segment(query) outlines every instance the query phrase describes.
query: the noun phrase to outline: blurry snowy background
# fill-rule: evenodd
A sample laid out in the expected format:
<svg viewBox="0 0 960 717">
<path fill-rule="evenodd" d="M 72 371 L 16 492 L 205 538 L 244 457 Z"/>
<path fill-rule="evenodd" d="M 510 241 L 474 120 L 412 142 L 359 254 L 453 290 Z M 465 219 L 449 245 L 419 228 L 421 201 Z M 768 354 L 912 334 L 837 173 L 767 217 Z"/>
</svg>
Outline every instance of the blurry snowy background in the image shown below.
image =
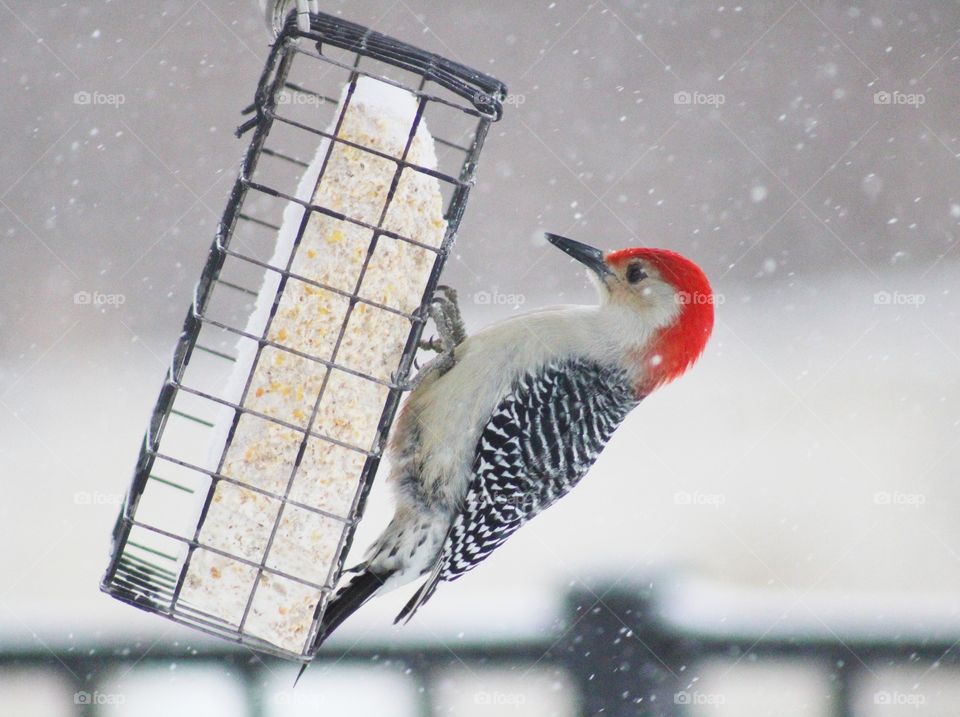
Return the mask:
<svg viewBox="0 0 960 717">
<path fill-rule="evenodd" d="M 838 605 L 865 593 L 894 594 L 956 617 L 960 599 L 960 249 L 960 4 L 953 2 L 654 2 L 324 0 L 323 8 L 487 71 L 511 87 L 504 119 L 491 132 L 454 258 L 443 279 L 460 289 L 470 329 L 542 304 L 593 299 L 583 273 L 538 239 L 544 228 L 608 248 L 640 244 L 678 249 L 704 266 L 718 294 L 718 328 L 703 360 L 688 377 L 656 394 L 626 422 L 584 484 L 476 571 L 442 591 L 411 627 L 411 634 L 461 640 L 556 632 L 552 615 L 571 584 L 640 580 L 664 568 L 787 597 L 777 621 L 811 621 L 810 595 L 833 594 Z M 0 556 L 0 648 L 75 650 L 111 640 L 130 649 L 131 663 L 156 641 L 192 644 L 192 633 L 112 601 L 97 592 L 117 503 L 127 484 L 146 422 L 245 143 L 232 136 L 267 56 L 268 36 L 253 0 L 0 1 L 0 471 L 5 489 L 0 514 L 7 547 Z M 698 715 L 822 715 L 826 709 L 823 683 L 798 665 L 770 670 L 745 660 L 702 688 L 725 699 L 690 709 Z M 215 669 L 202 672 L 140 666 L 117 675 L 113 690 L 128 702 L 117 714 L 239 714 L 240 688 Z M 312 714 L 372 683 L 388 703 L 352 711 L 403 715 L 417 708 L 401 673 L 386 671 L 382 678 L 350 669 L 314 675 L 305 696 L 270 702 L 271 714 Z M 499 690 L 526 696 L 524 707 L 480 704 L 454 673 L 429 699 L 457 714 L 572 714 L 565 685 L 535 672 Z M 863 713 L 953 715 L 960 696 L 960 677 L 925 665 L 896 684 L 918 704 L 876 705 L 880 666 L 868 668 Z M 73 690 L 50 675 L 0 673 L 0 704 L 18 714 L 71 715 Z M 390 622 L 406 593 L 373 604 L 344 629 L 344 639 L 402 639 Z M 356 544 L 364 546 L 390 515 L 389 495 L 378 484 Z M 77 294 L 103 296 L 101 306 L 76 301 Z"/>
</svg>

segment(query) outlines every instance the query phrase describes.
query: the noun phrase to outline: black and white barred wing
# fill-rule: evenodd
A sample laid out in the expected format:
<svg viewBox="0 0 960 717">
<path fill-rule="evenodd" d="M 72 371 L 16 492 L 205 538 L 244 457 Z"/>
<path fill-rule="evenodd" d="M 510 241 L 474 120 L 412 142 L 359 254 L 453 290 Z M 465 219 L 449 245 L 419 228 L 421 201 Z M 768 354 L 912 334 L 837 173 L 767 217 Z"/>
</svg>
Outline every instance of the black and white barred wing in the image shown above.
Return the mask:
<svg viewBox="0 0 960 717">
<path fill-rule="evenodd" d="M 637 403 L 626 375 L 620 370 L 581 360 L 551 364 L 521 377 L 493 413 L 478 440 L 470 485 L 463 503 L 453 521 L 434 571 L 397 619 L 407 617 L 431 596 L 439 580 L 452 581 L 476 566 L 525 523 L 570 491 L 590 468 L 617 427 Z"/>
</svg>

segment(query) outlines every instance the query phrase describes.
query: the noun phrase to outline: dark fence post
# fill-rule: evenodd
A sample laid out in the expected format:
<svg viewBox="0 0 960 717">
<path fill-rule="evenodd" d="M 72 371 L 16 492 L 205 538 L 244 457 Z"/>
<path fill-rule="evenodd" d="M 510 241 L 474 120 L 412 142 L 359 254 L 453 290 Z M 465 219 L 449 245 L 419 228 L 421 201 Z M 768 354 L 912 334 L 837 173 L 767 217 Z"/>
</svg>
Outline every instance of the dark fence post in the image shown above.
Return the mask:
<svg viewBox="0 0 960 717">
<path fill-rule="evenodd" d="M 243 684 L 247 706 L 247 717 L 263 717 L 266 713 L 266 706 L 265 702 L 263 662 L 257 655 L 240 653 L 232 659 L 223 662 L 235 671 L 237 677 Z"/>
<path fill-rule="evenodd" d="M 581 714 L 590 717 L 601 715 L 605 717 L 676 717 L 685 713 L 683 698 L 686 682 L 681 668 L 686 662 L 681 655 L 682 643 L 663 634 L 654 613 L 652 583 L 644 587 L 618 589 L 604 594 L 585 589 L 573 591 L 567 601 L 568 626 L 575 625 L 553 653 L 568 669 L 580 692 Z"/>
<path fill-rule="evenodd" d="M 74 689 L 72 697 L 74 704 L 74 717 L 94 717 L 96 709 L 92 700 L 96 692 L 95 686 L 96 682 L 93 678 L 94 671 L 93 666 L 100 667 L 98 658 L 94 658 L 88 661 L 78 659 L 66 654 L 61 657 L 55 656 L 63 668 L 63 675 L 69 682 Z M 98 678 L 100 670 L 96 670 Z"/>
<path fill-rule="evenodd" d="M 848 653 L 831 653 L 829 657 L 830 661 L 827 665 L 829 671 L 832 690 L 832 714 L 836 717 L 851 717 L 854 713 L 854 702 L 855 682 L 859 673 L 859 665 L 851 661 L 858 659 Z"/>
</svg>

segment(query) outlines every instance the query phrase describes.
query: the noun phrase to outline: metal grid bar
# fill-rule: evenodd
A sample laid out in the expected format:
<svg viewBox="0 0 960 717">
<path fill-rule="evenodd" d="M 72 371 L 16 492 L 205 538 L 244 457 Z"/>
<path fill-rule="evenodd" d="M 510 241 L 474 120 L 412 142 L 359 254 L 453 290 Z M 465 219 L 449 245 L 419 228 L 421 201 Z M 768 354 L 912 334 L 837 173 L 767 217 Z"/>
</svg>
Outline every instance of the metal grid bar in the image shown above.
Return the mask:
<svg viewBox="0 0 960 717">
<path fill-rule="evenodd" d="M 377 224 L 377 229 L 382 228 L 402 173 L 404 164 L 423 115 L 424 101 L 421 99 L 404 148 L 401 159 L 398 163 Z M 380 233 L 374 232 L 356 282 L 354 295 L 359 295 L 366 272 L 377 245 Z M 332 371 L 327 371 L 324 377 L 307 426 L 309 432 L 313 425 L 327 389 Z M 355 305 L 352 301 L 343 320 L 330 359 L 335 361 L 340 348 Z M 286 487 L 284 501 L 289 497 L 306 447 L 306 439 L 303 440 Z M 259 585 L 263 567 L 259 568 L 239 628 L 243 631 Z M 265 554 L 269 554 L 286 507 L 286 503 L 281 503 L 265 549 Z M 337 122 L 337 134 L 348 110 L 352 94 L 356 86 L 357 79 L 355 74 L 351 79 L 350 87 Z M 327 155 L 317 181 L 317 187 L 322 181 L 326 168 L 334 147 L 334 142 L 329 142 L 327 150 Z M 297 241 L 299 241 L 307 225 L 308 213 L 305 211 Z M 335 583 L 334 564 L 328 571 L 328 582 L 333 578 Z M 342 551 L 345 531 L 341 535 L 337 553 Z M 293 250 L 287 268 L 289 272 L 296 249 Z M 310 644 L 314 636 L 312 629 L 306 644 Z"/>
<path fill-rule="evenodd" d="M 248 414 L 257 418 L 267 421 L 296 432 L 363 454 L 369 457 L 380 457 L 380 453 L 375 451 L 365 449 L 315 431 L 305 431 L 303 427 L 291 423 L 270 415 L 211 395 L 178 383 L 171 381 L 168 384 L 178 389 L 232 409 L 242 414 Z M 156 451 L 147 450 L 155 455 Z"/>
<path fill-rule="evenodd" d="M 316 99 L 322 102 L 336 104 L 337 100 L 313 91 L 294 83 L 286 82 L 284 88 Z M 423 89 L 428 78 L 424 75 L 416 90 L 410 89 L 406 85 L 391 83 L 404 88 L 412 94 L 419 96 L 424 96 L 431 100 L 434 96 L 424 94 Z M 442 138 L 434 137 L 435 143 L 464 152 L 470 152 L 469 147 L 456 144 Z M 277 154 L 265 148 L 263 153 L 291 161 L 306 168 L 307 163 L 292 158 Z M 382 76 L 360 71 L 361 75 L 378 79 L 382 81 L 387 81 Z M 453 104 L 438 100 L 444 104 Z M 305 53 L 313 56 L 312 53 Z"/>
<path fill-rule="evenodd" d="M 209 470 L 174 457 L 156 451 L 155 457 L 178 465 L 182 467 L 210 477 L 211 480 L 227 482 L 275 499 L 282 499 L 287 503 L 313 513 L 347 524 L 353 524 L 358 522 L 358 518 L 354 517 L 343 516 L 293 499 L 257 486 L 250 485 L 226 475 Z"/>
<path fill-rule="evenodd" d="M 237 131 L 255 130 L 202 274 L 147 431 L 128 496 L 114 531 L 114 551 L 101 588 L 124 602 L 276 656 L 304 660 L 312 659 L 312 644 L 328 596 L 339 576 L 408 377 L 424 324 L 425 310 L 457 232 L 488 126 L 501 115 L 500 101 L 505 91 L 501 83 L 482 74 L 339 19 L 316 14 L 310 32 L 302 32 L 289 22 L 272 48 L 250 110 L 256 114 Z M 293 151 L 265 145 L 275 121 L 328 142 L 312 198 L 323 179 L 331 154 L 341 144 L 393 162 L 393 177 L 376 224 L 358 220 L 253 179 L 261 155 L 276 158 L 298 172 L 310 166 Z M 416 97 L 416 111 L 400 158 L 338 136 L 359 78 L 370 77 L 405 89 Z M 307 423 L 303 427 L 245 406 L 255 368 L 265 347 L 293 354 L 323 367 L 323 377 Z M 329 358 L 321 358 L 267 339 L 284 290 L 291 279 L 344 298 L 348 303 Z M 226 455 L 242 415 L 249 415 L 296 432 L 300 443 L 282 494 L 223 475 Z M 372 235 L 352 290 L 334 287 L 296 273 L 291 269 L 309 220 L 316 213 L 368 229 Z M 266 545 L 257 560 L 203 542 L 200 534 L 218 484 L 232 484 L 279 502 Z M 244 631 L 263 574 L 274 575 L 318 591 L 320 596 L 309 633 L 300 652 L 278 647 Z M 319 583 L 267 564 L 287 505 L 343 524 L 327 579 Z M 410 321 L 410 329 L 395 373 L 388 381 L 336 362 L 353 309 L 361 303 Z M 435 255 L 419 308 L 411 313 L 359 295 L 380 237 L 405 242 Z M 334 370 L 385 389 L 387 396 L 370 446 L 358 447 L 316 431 L 315 421 Z M 312 438 L 365 456 L 362 470 L 346 515 L 290 498 L 308 443 Z M 180 599 L 193 554 L 198 548 L 220 555 L 256 571 L 241 619 L 233 623 Z M 404 172 L 410 168 L 454 189 L 443 208 L 447 227 L 441 246 L 431 246 L 382 227 Z M 289 78 L 295 59 L 323 62 L 327 70 L 339 68 L 349 72 L 346 95 L 332 133 L 276 113 L 278 95 L 288 90 L 312 95 L 325 104 L 339 103 L 328 95 L 311 91 Z M 282 269 L 230 246 L 240 223 L 272 232 L 280 232 L 280 224 L 244 209 L 249 192 L 304 207 L 291 251 Z M 260 337 L 208 314 L 214 287 L 223 286 L 245 300 L 259 296 L 257 291 L 220 276 L 225 267 L 238 264 L 280 276 L 275 297 Z M 213 342 L 197 343 L 203 327 L 256 342 L 256 350 L 240 397 L 235 403 L 183 382 L 195 350 L 220 360 L 228 372 L 238 359 Z M 155 461 L 204 477 L 206 496 L 190 538 L 136 517 L 140 500 L 149 481 L 162 490 L 185 495 L 197 493 L 197 488 L 154 474 Z M 407 157 L 426 110 L 433 103 L 455 109 L 474 124 L 470 146 L 461 145 L 462 139 L 434 137 L 434 143 L 465 154 L 457 177 L 408 161 Z M 206 431 L 215 426 L 203 413 L 206 407 L 226 406 L 234 413 L 215 471 L 161 449 L 172 420 Z M 420 76 L 416 89 L 360 68 L 365 57 Z M 353 63 L 348 65 L 324 54 L 325 45 L 352 51 Z M 454 93 L 465 105 L 424 90 L 430 81 Z M 130 539 L 133 529 L 169 542 L 150 546 Z M 169 554 L 175 545 L 185 546 L 185 558 Z M 302 41 L 316 43 L 317 52 L 303 49 Z M 197 407 L 181 406 L 182 401 L 202 401 Z M 174 571 L 155 561 L 170 561 Z"/>
<path fill-rule="evenodd" d="M 301 577 L 266 565 L 259 561 L 255 561 L 230 552 L 226 550 L 184 537 L 158 527 L 132 519 L 131 525 L 141 528 L 174 541 L 187 545 L 194 549 L 199 547 L 255 569 L 270 573 L 297 583 L 319 590 L 331 590 L 334 586 L 329 583 L 320 584 L 312 582 Z M 178 606 L 171 601 L 171 610 L 175 611 Z M 195 608 L 190 608 L 198 612 L 204 612 Z"/>
<path fill-rule="evenodd" d="M 350 22 L 321 13 L 313 15 L 311 32 L 306 32 L 302 35 L 316 42 L 317 54 L 301 49 L 297 51 L 309 54 L 332 65 L 343 67 L 342 63 L 330 57 L 323 57 L 323 45 L 332 45 L 391 65 L 436 83 L 472 103 L 472 108 L 457 106 L 464 111 L 496 121 L 502 116 L 502 99 L 506 94 L 506 87 L 498 80 L 466 66 L 400 42 L 389 37 Z M 416 94 L 421 92 L 387 77 L 386 81 Z M 443 97 L 430 96 L 431 100 L 443 103 L 449 103 Z"/>
<path fill-rule="evenodd" d="M 224 247 L 223 252 L 227 255 L 258 266 L 266 270 L 284 274 L 289 278 L 328 292 L 336 294 L 349 299 L 407 319 L 413 322 L 423 322 L 423 317 L 418 313 L 409 313 L 376 301 L 369 299 L 291 271 L 285 272 L 267 263 Z M 256 297 L 256 293 L 246 288 L 228 284 L 222 280 L 219 282 L 252 295 Z"/>
<path fill-rule="evenodd" d="M 241 619 L 237 628 L 239 634 L 243 633 L 272 545 L 283 509 L 282 501 L 260 563 L 256 565 L 256 575 Z M 189 546 L 186 560 L 174 594 L 172 608 L 175 609 L 190 566 L 190 561 L 197 546 L 217 484 L 212 481 L 208 494 L 208 498 L 197 525 L 193 541 Z M 247 377 L 243 391 L 234 412 L 233 423 L 227 435 L 218 464 L 217 473 L 221 473 L 243 412 L 238 407 L 245 405 L 255 371 L 251 370 Z M 276 292 L 276 298 L 283 294 L 293 262 L 310 218 L 310 211 L 304 211 L 296 237 Z M 356 87 L 357 76 L 352 72 L 346 97 L 337 119 L 335 133 L 339 133 Z M 328 142 L 327 149 L 315 186 L 319 186 L 325 174 L 334 146 L 333 142 Z M 275 298 L 262 336 L 269 335 L 272 322 L 279 307 L 279 300 Z M 252 366 L 256 367 L 260 362 L 263 350 L 267 342 L 259 337 Z M 302 458 L 306 445 L 305 437 L 294 463 L 294 476 Z M 316 403 L 322 399 L 327 380 L 330 374 L 328 369 Z M 288 499 L 293 480 L 291 476 L 282 500 Z M 346 328 L 346 316 L 341 332 Z M 239 556 L 226 556 L 235 559 Z"/>
<path fill-rule="evenodd" d="M 300 205 L 306 209 L 305 215 L 312 213 L 317 213 L 373 231 L 380 235 L 396 240 L 405 242 L 431 252 L 441 253 L 444 249 L 431 246 L 402 235 L 349 216 L 326 207 L 309 202 L 284 192 L 271 188 L 248 179 L 241 179 L 247 188 Z"/>
</svg>

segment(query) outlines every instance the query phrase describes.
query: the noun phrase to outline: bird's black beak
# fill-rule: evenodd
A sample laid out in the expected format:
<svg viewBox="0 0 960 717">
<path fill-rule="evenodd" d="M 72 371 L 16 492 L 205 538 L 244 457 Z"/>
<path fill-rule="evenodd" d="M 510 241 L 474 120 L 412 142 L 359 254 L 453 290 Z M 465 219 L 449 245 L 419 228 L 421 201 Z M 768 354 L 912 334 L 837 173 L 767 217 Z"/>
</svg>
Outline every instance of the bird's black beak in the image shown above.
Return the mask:
<svg viewBox="0 0 960 717">
<path fill-rule="evenodd" d="M 583 243 L 561 236 L 545 232 L 546 239 L 553 245 L 574 259 L 585 265 L 602 279 L 613 274 L 606 262 L 602 251 Z"/>
</svg>

